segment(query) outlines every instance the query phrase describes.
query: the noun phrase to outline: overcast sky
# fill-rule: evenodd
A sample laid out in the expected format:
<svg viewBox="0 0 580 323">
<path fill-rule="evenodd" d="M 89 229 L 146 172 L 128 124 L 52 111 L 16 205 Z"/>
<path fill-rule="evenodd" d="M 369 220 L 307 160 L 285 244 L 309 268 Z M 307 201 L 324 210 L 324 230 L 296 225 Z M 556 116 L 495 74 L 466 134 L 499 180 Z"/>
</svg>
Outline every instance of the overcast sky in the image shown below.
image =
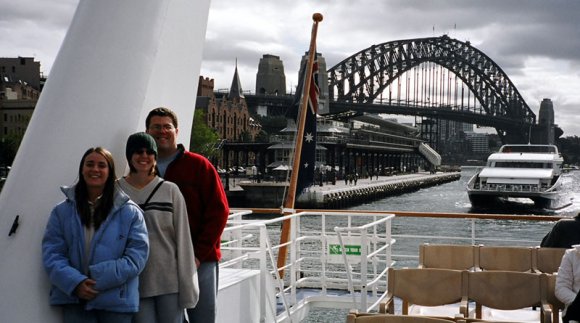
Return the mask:
<svg viewBox="0 0 580 323">
<path fill-rule="evenodd" d="M 505 71 L 534 112 L 538 112 L 542 98 L 550 98 L 554 104 L 556 122 L 564 131 L 564 136 L 580 134 L 580 1 L 572 0 L 492 0 L 480 1 L 458 0 L 438 1 L 418 0 L 212 0 L 210 10 L 201 74 L 214 79 L 216 89 L 230 87 L 237 58 L 239 72 L 243 89 L 254 92 L 258 62 L 265 53 L 280 56 L 284 64 L 288 89 L 296 87 L 299 63 L 302 55 L 308 49 L 313 12 L 320 12 L 325 16 L 318 29 L 318 51 L 324 55 L 329 68 L 346 58 L 372 45 L 402 39 L 447 35 L 461 41 L 471 41 L 472 45 L 485 53 Z M 79 0 L 0 0 L 0 57 L 32 56 L 41 62 L 41 71 L 48 74 Z"/>
</svg>

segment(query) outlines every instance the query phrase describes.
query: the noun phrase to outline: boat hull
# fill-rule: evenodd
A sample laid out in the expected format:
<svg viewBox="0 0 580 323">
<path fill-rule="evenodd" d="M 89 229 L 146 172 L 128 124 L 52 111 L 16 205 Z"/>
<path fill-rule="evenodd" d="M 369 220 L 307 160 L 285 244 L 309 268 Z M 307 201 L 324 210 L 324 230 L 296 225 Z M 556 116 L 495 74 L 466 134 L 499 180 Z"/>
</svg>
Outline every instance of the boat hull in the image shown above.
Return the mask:
<svg viewBox="0 0 580 323">
<path fill-rule="evenodd" d="M 467 191 L 469 199 L 473 207 L 488 207 L 504 200 L 512 198 L 527 198 L 533 201 L 536 206 L 543 208 L 554 208 L 558 207 L 562 196 L 561 185 L 562 187 L 562 176 L 558 177 L 553 185 L 547 189 L 542 191 L 531 191 L 518 189 L 519 186 L 515 185 L 503 185 L 494 190 L 476 189 L 475 184 L 478 180 L 479 172 L 471 178 L 468 183 Z"/>
</svg>

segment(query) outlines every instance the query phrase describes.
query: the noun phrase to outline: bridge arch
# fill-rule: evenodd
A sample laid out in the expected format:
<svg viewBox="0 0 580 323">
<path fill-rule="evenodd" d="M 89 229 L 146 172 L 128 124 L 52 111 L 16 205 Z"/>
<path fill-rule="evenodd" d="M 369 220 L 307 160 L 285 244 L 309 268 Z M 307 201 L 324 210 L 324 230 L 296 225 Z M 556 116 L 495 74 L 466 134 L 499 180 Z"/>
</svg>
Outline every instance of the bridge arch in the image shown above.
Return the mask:
<svg viewBox="0 0 580 323">
<path fill-rule="evenodd" d="M 467 42 L 462 42 L 444 35 L 440 37 L 434 37 L 393 41 L 371 46 L 347 58 L 328 70 L 329 99 L 336 102 L 364 103 L 373 104 L 386 88 L 406 72 L 426 62 L 432 62 L 442 66 L 456 75 L 476 98 L 487 116 L 504 118 L 512 120 L 519 127 L 518 132 L 536 123 L 536 116 L 526 103 L 517 89 L 503 70 L 485 54 Z M 503 130 L 498 128 L 500 135 Z"/>
</svg>

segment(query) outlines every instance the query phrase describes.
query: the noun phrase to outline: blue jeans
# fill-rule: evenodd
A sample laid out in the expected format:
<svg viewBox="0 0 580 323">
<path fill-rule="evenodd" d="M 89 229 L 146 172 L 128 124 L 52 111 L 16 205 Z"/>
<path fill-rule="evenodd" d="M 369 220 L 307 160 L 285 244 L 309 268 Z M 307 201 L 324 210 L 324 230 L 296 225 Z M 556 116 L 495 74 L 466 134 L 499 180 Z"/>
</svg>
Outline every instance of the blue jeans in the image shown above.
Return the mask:
<svg viewBox="0 0 580 323">
<path fill-rule="evenodd" d="M 66 323 L 131 323 L 134 313 L 129 313 L 113 312 L 101 310 L 94 310 L 88 311 L 84 309 L 84 305 L 77 304 L 63 305 L 63 322 Z"/>
<path fill-rule="evenodd" d="M 189 320 L 190 323 L 214 323 L 216 319 L 217 307 L 217 297 L 219 273 L 219 267 L 217 261 L 211 262 L 203 262 L 197 270 L 200 291 L 199 300 L 195 308 L 191 309 L 187 309 Z"/>
<path fill-rule="evenodd" d="M 178 293 L 171 294 L 166 294 L 152 297 L 142 298 L 141 297 L 139 311 L 135 316 L 134 323 L 183 323 L 184 317 L 184 309 L 179 306 L 179 300 Z"/>
</svg>

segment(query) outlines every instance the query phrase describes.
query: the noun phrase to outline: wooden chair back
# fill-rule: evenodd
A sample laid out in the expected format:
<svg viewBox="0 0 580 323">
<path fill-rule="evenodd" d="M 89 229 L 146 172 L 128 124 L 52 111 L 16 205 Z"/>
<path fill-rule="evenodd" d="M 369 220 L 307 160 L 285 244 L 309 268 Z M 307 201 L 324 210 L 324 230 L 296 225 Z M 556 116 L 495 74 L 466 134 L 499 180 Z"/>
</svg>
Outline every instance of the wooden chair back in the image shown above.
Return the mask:
<svg viewBox="0 0 580 323">
<path fill-rule="evenodd" d="M 485 271 L 488 270 L 510 271 L 525 272 L 532 272 L 533 268 L 532 263 L 532 252 L 533 248 L 529 247 L 516 247 L 494 246 L 479 246 L 479 250 L 478 254 L 479 258 L 478 264 L 480 269 Z"/>
<path fill-rule="evenodd" d="M 477 246 L 467 245 L 432 244 L 421 244 L 419 251 L 419 268 L 435 268 L 461 270 L 469 270 L 477 267 L 477 257 L 476 253 L 478 250 Z"/>
<path fill-rule="evenodd" d="M 410 304 L 425 306 L 439 306 L 457 303 L 461 301 L 463 294 L 463 280 L 462 271 L 446 269 L 426 268 L 422 269 L 416 268 L 411 268 L 399 269 L 389 268 L 388 275 L 388 279 L 387 296 L 384 304 L 381 304 L 381 312 L 394 314 L 394 297 L 398 298 L 402 300 L 402 314 L 405 315 L 409 314 L 409 308 Z M 453 317 L 460 312 L 456 313 L 451 313 L 449 317 Z M 387 307 L 383 312 L 383 305 Z"/>
<path fill-rule="evenodd" d="M 542 273 L 552 274 L 557 272 L 564 254 L 567 249 L 565 248 L 554 248 L 538 247 L 534 249 L 535 256 L 533 257 L 534 263 L 534 271 Z"/>
<path fill-rule="evenodd" d="M 380 314 L 372 314 L 366 313 L 360 314 L 351 312 L 347 316 L 346 323 L 450 323 L 456 321 L 442 318 L 429 317 L 425 316 L 412 316 L 402 315 Z"/>
<path fill-rule="evenodd" d="M 546 299 L 547 280 L 545 274 L 529 273 L 510 271 L 480 271 L 478 272 L 467 272 L 467 297 L 476 303 L 476 313 L 475 318 L 482 319 L 482 306 L 494 309 L 505 310 L 517 310 L 540 305 L 543 322 L 551 322 L 551 311 L 548 307 Z"/>
</svg>

